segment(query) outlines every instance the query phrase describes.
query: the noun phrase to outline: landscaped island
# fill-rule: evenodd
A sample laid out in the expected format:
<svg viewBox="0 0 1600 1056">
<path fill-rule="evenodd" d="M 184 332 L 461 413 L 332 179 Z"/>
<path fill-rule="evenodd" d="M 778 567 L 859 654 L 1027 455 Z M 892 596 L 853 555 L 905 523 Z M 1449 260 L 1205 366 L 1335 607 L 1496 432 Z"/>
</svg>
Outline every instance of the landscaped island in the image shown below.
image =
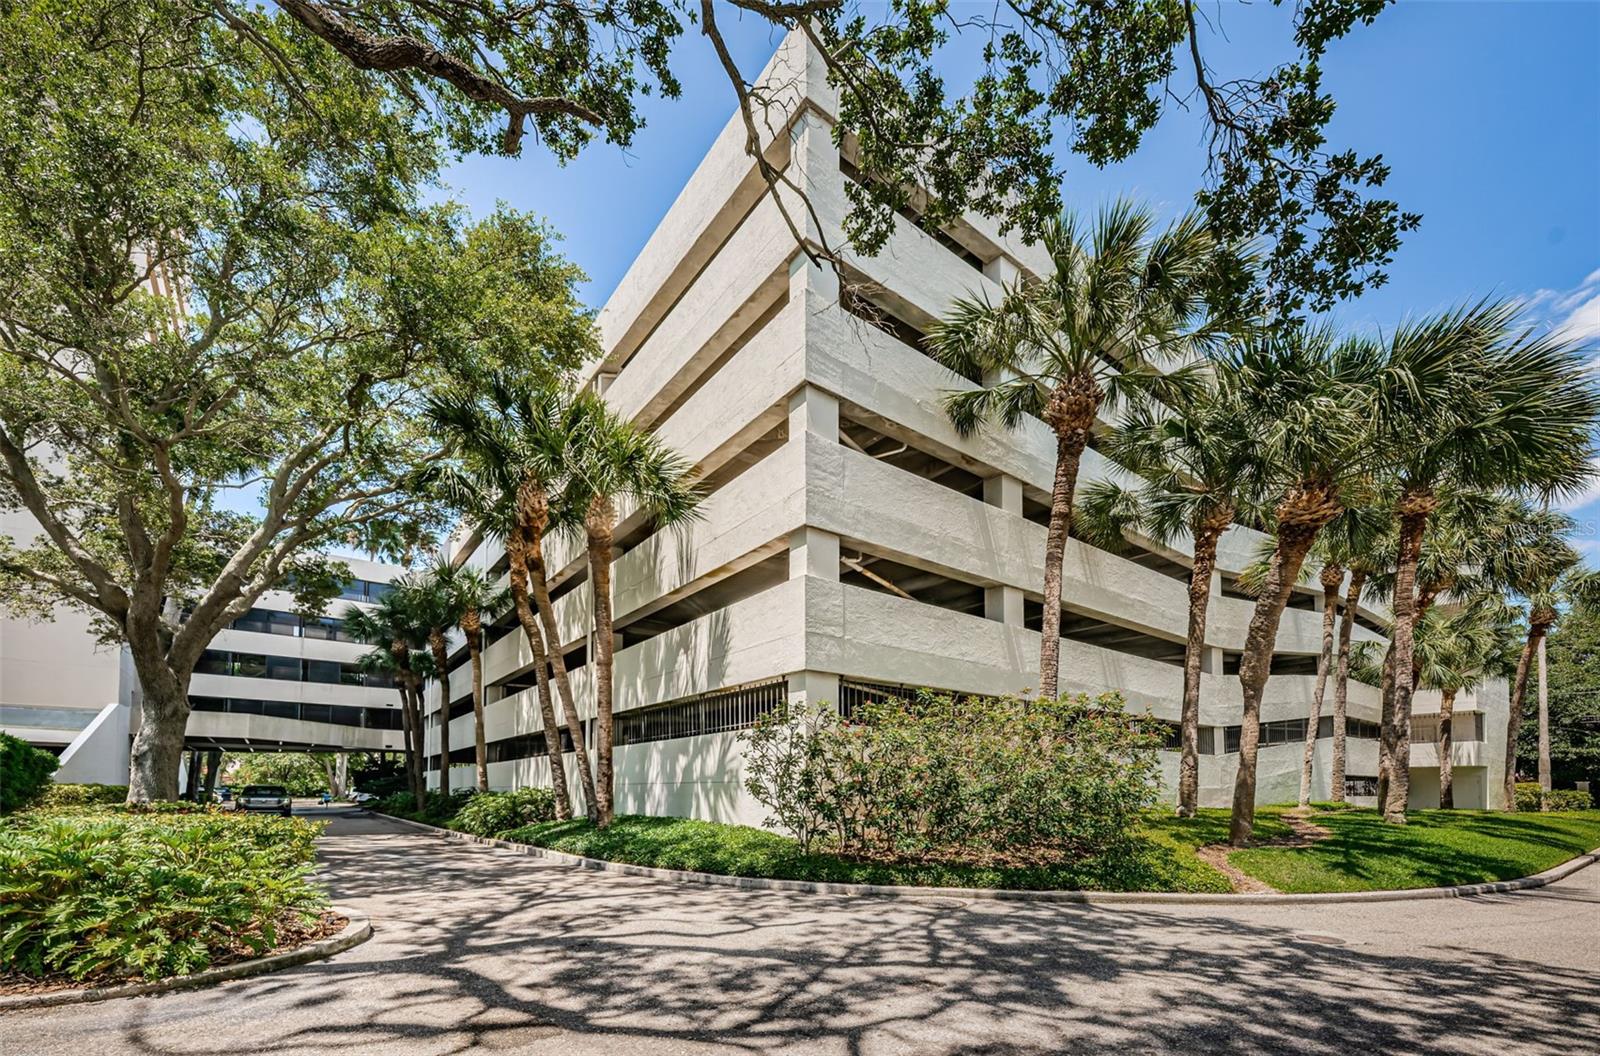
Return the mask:
<svg viewBox="0 0 1600 1056">
<path fill-rule="evenodd" d="M 758 828 L 672 817 L 620 816 L 603 831 L 583 820 L 544 821 L 490 833 L 461 823 L 436 796 L 425 813 L 391 809 L 397 815 L 447 828 L 606 861 L 723 875 L 827 882 L 1011 889 L 1226 893 L 1237 889 L 1229 877 L 1200 857 L 1201 848 L 1211 848 L 1236 870 L 1270 888 L 1287 893 L 1408 889 L 1515 879 L 1543 871 L 1600 846 L 1600 811 L 1518 814 L 1460 810 L 1414 811 L 1405 827 L 1386 825 L 1379 811 L 1324 803 L 1302 813 L 1284 805 L 1259 810 L 1253 835 L 1259 845 L 1241 850 L 1222 847 L 1228 836 L 1228 811 L 1206 808 L 1188 820 L 1153 811 L 1138 827 L 1135 851 L 1113 868 L 1090 863 L 1027 866 L 962 862 L 861 860 L 819 850 L 803 851 L 793 838 Z"/>
<path fill-rule="evenodd" d="M 0 993 L 179 976 L 293 947 L 339 930 L 344 921 L 329 912 L 327 895 L 309 880 L 321 825 L 300 819 L 250 815 L 187 803 L 135 809 L 121 805 L 126 787 L 39 784 L 24 787 L 7 782 L 7 808 L 17 807 L 0 820 Z"/>
</svg>

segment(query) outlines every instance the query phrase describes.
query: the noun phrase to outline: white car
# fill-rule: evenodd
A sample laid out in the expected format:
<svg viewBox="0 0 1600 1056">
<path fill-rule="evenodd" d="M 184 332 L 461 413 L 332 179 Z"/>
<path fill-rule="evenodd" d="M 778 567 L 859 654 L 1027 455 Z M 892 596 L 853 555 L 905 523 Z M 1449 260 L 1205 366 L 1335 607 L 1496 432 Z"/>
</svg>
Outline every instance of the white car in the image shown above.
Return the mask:
<svg viewBox="0 0 1600 1056">
<path fill-rule="evenodd" d="M 379 797 L 371 793 L 363 792 L 351 792 L 347 798 L 351 801 L 357 804 L 364 804 L 375 800 Z"/>
</svg>

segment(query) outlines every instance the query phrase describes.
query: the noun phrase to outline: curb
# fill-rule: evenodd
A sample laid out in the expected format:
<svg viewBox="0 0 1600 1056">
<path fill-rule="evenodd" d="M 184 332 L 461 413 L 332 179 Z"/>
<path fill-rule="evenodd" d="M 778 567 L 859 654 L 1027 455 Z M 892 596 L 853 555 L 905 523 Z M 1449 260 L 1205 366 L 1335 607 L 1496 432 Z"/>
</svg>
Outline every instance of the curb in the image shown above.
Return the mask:
<svg viewBox="0 0 1600 1056">
<path fill-rule="evenodd" d="M 0 997 L 0 1013 L 13 1010 L 79 1004 L 124 997 L 143 996 L 201 987 L 262 974 L 326 958 L 358 945 L 372 936 L 372 927 L 368 914 L 355 910 L 330 905 L 330 910 L 346 917 L 349 923 L 340 932 L 284 952 L 209 969 L 188 975 L 158 980 L 86 989 L 72 989 Z"/>
<path fill-rule="evenodd" d="M 1270 905 L 1363 903 L 1470 897 L 1537 889 L 1565 878 L 1600 860 L 1600 847 L 1534 875 L 1512 880 L 1445 887 L 1376 891 L 1282 894 L 1249 893 L 1111 892 L 1076 890 L 1019 890 L 860 884 L 758 878 L 665 869 L 589 858 L 520 843 L 473 835 L 388 815 L 377 814 L 392 822 L 463 842 L 477 843 L 544 859 L 563 866 L 705 886 L 832 895 L 901 898 L 925 898 L 1118 905 L 1139 904 L 1190 905 Z"/>
</svg>

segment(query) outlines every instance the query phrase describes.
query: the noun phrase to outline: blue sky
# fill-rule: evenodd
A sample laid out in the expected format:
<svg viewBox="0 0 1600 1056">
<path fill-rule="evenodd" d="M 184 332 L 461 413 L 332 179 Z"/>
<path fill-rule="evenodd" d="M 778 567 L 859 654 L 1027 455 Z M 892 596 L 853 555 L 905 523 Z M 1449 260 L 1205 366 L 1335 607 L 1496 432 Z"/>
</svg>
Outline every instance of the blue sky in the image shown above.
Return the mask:
<svg viewBox="0 0 1600 1056">
<path fill-rule="evenodd" d="M 1600 4 L 1586 0 L 1543 2 L 1476 2 L 1472 0 L 1404 0 L 1330 48 L 1323 79 L 1340 106 L 1330 129 L 1330 145 L 1383 154 L 1393 169 L 1386 193 L 1423 217 L 1422 228 L 1408 237 L 1390 269 L 1390 284 L 1338 309 L 1340 322 L 1356 328 L 1387 327 L 1402 318 L 1487 294 L 1524 298 L 1539 322 L 1582 336 L 1600 352 Z M 733 99 L 705 40 L 690 30 L 674 58 L 685 92 L 679 101 L 647 100 L 647 124 L 628 153 L 602 143 L 563 168 L 533 147 L 522 160 L 468 158 L 449 172 L 450 194 L 479 214 L 501 201 L 546 216 L 566 237 L 565 251 L 591 275 L 585 294 L 596 307 L 603 303 L 730 115 Z M 1204 175 L 1199 123 L 1194 117 L 1172 109 L 1132 159 L 1102 171 L 1078 159 L 1067 160 L 1065 194 L 1073 205 L 1090 207 L 1120 193 L 1137 196 L 1173 213 L 1187 207 Z M 1288 12 L 1264 2 L 1207 6 L 1214 26 L 1209 55 L 1225 75 L 1257 74 L 1289 54 Z M 778 37 L 756 21 L 731 22 L 732 12 L 722 15 L 741 68 L 753 75 L 778 44 Z M 1600 561 L 1600 492 L 1600 487 L 1570 502 L 1584 546 Z"/>
</svg>

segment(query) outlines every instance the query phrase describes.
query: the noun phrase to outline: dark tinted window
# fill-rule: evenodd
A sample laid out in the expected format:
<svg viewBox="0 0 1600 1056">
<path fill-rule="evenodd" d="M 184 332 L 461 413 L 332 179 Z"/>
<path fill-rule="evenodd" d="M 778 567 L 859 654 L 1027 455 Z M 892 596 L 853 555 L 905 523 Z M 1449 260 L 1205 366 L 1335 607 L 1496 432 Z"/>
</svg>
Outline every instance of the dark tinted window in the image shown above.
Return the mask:
<svg viewBox="0 0 1600 1056">
<path fill-rule="evenodd" d="M 287 794 L 285 786 L 263 785 L 253 785 L 244 787 L 242 795 L 247 797 L 262 796 L 283 796 Z"/>
</svg>

